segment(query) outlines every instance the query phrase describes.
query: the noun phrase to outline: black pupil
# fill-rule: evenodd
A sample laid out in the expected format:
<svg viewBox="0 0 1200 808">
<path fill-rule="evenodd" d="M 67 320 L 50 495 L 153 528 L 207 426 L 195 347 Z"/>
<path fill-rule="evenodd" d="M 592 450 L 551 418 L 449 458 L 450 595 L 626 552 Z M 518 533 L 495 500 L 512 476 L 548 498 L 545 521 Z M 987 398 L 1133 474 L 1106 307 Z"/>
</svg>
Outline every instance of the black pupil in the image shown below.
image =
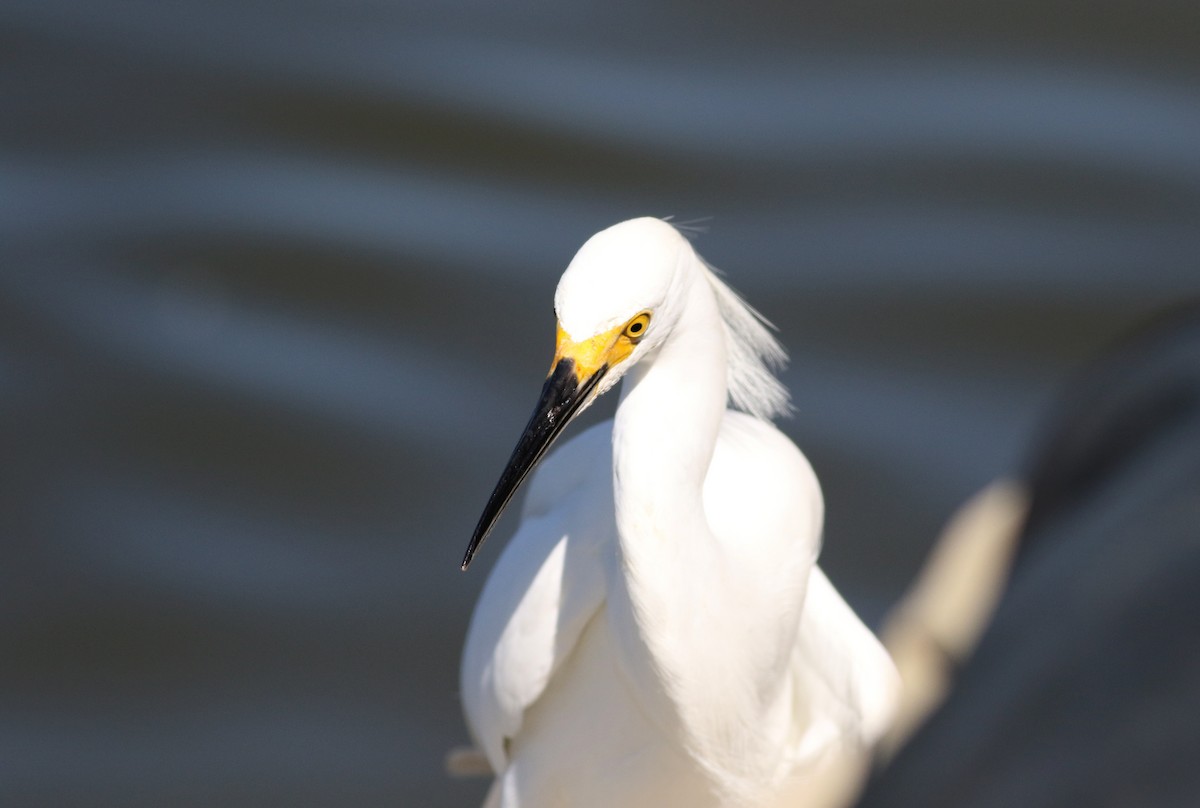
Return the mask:
<svg viewBox="0 0 1200 808">
<path fill-rule="evenodd" d="M 643 324 L 639 322 L 633 323 L 630 327 L 630 332 L 635 334 L 641 331 L 643 327 Z"/>
</svg>

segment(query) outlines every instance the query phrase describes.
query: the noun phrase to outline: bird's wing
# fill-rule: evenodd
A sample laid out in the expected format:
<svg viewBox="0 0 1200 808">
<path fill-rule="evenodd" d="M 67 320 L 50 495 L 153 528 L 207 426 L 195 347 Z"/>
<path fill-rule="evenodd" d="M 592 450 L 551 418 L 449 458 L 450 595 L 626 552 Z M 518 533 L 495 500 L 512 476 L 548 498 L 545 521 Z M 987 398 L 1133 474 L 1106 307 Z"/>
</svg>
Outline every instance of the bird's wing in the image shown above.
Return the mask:
<svg viewBox="0 0 1200 808">
<path fill-rule="evenodd" d="M 797 447 L 772 425 L 741 413 L 729 412 L 725 418 L 706 489 L 705 505 L 714 533 L 741 557 L 757 554 L 756 566 L 767 571 L 758 584 L 772 592 L 776 615 L 782 627 L 784 613 L 796 614 L 795 628 L 786 641 L 793 644 L 789 666 L 793 686 L 791 736 L 786 743 L 788 757 L 796 767 L 822 756 L 831 744 L 848 743 L 855 746 L 874 742 L 890 723 L 898 692 L 898 677 L 892 661 L 874 634 L 864 625 L 817 565 L 823 517 L 823 501 L 816 476 Z M 787 589 L 776 581 L 780 576 L 800 584 Z"/>
<path fill-rule="evenodd" d="M 806 717 L 788 752 L 796 765 L 822 757 L 831 744 L 867 748 L 876 742 L 890 726 L 898 702 L 900 682 L 896 667 L 882 644 L 845 601 L 820 568 L 814 566 L 811 572 L 792 665 L 797 711 Z"/>
<path fill-rule="evenodd" d="M 531 481 L 518 530 L 507 544 L 490 575 L 474 611 L 464 651 L 461 673 L 462 696 L 469 727 L 496 772 L 502 772 L 508 761 L 508 743 L 520 731 L 525 711 L 540 698 L 551 678 L 572 651 L 584 627 L 604 602 L 604 568 L 616 539 L 612 488 L 611 421 L 588 429 L 548 456 Z"/>
</svg>

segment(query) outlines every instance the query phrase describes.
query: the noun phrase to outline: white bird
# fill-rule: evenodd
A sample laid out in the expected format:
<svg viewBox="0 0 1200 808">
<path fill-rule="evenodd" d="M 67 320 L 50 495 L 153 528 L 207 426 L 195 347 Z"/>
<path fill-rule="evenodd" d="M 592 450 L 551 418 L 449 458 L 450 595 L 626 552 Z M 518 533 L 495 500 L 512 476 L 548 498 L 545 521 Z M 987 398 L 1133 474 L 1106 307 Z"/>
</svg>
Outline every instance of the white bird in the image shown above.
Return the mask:
<svg viewBox="0 0 1200 808">
<path fill-rule="evenodd" d="M 788 409 L 788 394 L 770 370 L 786 358 L 765 321 L 718 278 L 674 227 L 659 219 L 639 218 L 618 224 L 589 238 L 564 273 L 556 290 L 557 348 L 539 403 L 476 527 L 462 566 L 467 566 L 517 488 L 573 417 L 624 377 L 616 418 L 585 431 L 548 456 L 531 482 L 519 529 L 500 557 L 473 612 L 462 664 L 461 692 L 469 728 L 495 774 L 487 808 L 803 805 L 806 781 L 840 750 L 869 746 L 887 727 L 898 691 L 895 669 L 888 655 L 817 567 L 824 500 L 806 457 L 769 420 Z"/>
</svg>

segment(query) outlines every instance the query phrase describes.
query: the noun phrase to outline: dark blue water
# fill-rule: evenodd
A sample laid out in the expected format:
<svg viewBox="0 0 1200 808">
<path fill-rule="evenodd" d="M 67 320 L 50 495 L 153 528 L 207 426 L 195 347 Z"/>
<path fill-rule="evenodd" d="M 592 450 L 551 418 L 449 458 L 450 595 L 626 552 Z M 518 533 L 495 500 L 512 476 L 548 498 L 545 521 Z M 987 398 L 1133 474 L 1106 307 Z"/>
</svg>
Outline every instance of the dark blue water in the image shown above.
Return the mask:
<svg viewBox="0 0 1200 808">
<path fill-rule="evenodd" d="M 472 805 L 483 784 L 450 782 L 440 773 L 443 750 L 466 739 L 457 702 L 457 657 L 470 607 L 496 553 L 492 546 L 465 577 L 456 568 L 470 530 L 536 396 L 552 347 L 552 288 L 574 251 L 591 232 L 632 215 L 711 217 L 697 246 L 779 329 L 794 358 L 786 376 L 799 413 L 783 426 L 813 459 L 829 500 L 825 563 L 836 583 L 873 619 L 896 597 L 955 503 L 1020 462 L 1041 408 L 1082 359 L 1152 311 L 1200 288 L 1200 11 L 1191 3 L 1044 3 L 989 11 L 869 2 L 806 9 L 787 4 L 593 3 L 175 2 L 103 3 L 7 0 L 0 9 L 0 803 L 27 806 Z"/>
</svg>

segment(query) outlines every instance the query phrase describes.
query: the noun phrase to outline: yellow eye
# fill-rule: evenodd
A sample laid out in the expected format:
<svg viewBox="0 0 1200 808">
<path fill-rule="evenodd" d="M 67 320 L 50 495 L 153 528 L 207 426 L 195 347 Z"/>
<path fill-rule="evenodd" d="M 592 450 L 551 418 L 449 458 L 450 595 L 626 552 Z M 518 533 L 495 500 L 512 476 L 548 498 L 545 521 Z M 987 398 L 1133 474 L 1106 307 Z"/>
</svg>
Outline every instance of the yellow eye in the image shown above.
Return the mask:
<svg viewBox="0 0 1200 808">
<path fill-rule="evenodd" d="M 622 334 L 631 341 L 636 342 L 643 337 L 650 321 L 650 312 L 642 312 L 627 323 Z"/>
</svg>

